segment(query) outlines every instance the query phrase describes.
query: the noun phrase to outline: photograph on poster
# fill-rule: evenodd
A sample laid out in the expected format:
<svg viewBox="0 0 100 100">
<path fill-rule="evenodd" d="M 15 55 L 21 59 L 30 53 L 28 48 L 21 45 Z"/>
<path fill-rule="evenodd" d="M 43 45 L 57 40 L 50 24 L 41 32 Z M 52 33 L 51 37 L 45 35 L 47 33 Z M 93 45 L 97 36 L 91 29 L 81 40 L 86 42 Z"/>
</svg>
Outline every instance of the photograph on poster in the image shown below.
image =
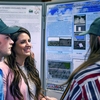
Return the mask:
<svg viewBox="0 0 100 100">
<path fill-rule="evenodd" d="M 79 33 L 86 31 L 86 15 L 84 14 L 85 15 L 81 14 L 80 14 L 78 15 L 74 15 L 74 47 L 72 47 L 76 50 L 85 50 L 86 48 L 86 36 L 79 36 Z"/>
<path fill-rule="evenodd" d="M 79 34 L 79 32 L 75 32 L 74 35 L 74 41 L 73 39 L 74 43 L 74 49 L 85 50 L 86 48 L 86 36 L 82 35 L 81 37 Z"/>
<path fill-rule="evenodd" d="M 74 49 L 85 50 L 86 48 L 86 46 L 85 41 L 74 41 Z"/>
<path fill-rule="evenodd" d="M 80 25 L 74 25 L 74 32 L 81 32 L 86 30 L 86 28 L 85 24 L 83 25 L 84 24 Z"/>
<path fill-rule="evenodd" d="M 74 15 L 74 32 L 81 32 L 86 30 L 86 15 Z"/>
<path fill-rule="evenodd" d="M 71 66 L 70 62 L 66 62 L 56 61 L 48 61 L 48 79 L 57 79 L 64 80 L 68 79 L 69 76 L 71 72 L 70 71 Z"/>
<path fill-rule="evenodd" d="M 47 84 L 47 89 L 60 91 L 64 91 L 64 87 L 56 84 L 48 83 Z"/>
<path fill-rule="evenodd" d="M 74 15 L 74 24 L 85 24 L 86 22 L 86 16 L 84 15 Z"/>
<path fill-rule="evenodd" d="M 71 48 L 71 44 L 72 38 L 70 37 L 49 37 L 48 40 L 48 46 L 70 46 Z"/>
</svg>

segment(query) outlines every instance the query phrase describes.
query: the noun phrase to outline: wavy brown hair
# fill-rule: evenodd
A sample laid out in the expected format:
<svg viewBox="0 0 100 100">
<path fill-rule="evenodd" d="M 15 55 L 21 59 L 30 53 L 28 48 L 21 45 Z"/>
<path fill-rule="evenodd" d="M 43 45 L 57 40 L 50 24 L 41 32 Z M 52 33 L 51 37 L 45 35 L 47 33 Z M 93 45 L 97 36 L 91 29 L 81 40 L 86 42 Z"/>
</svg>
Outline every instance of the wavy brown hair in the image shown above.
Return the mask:
<svg viewBox="0 0 100 100">
<path fill-rule="evenodd" d="M 10 86 L 10 91 L 12 95 L 14 98 L 14 100 L 16 100 L 17 97 L 19 100 L 24 100 L 23 97 L 23 96 L 20 90 L 19 84 L 21 80 L 21 75 L 24 79 L 24 80 L 28 87 L 29 95 L 33 98 L 35 99 L 33 100 L 37 100 L 39 95 L 41 92 L 41 81 L 39 77 L 39 73 L 37 69 L 36 70 L 35 59 L 33 58 L 33 54 L 29 56 L 25 59 L 25 64 L 24 62 L 25 70 L 26 68 L 28 74 L 27 74 L 29 79 L 33 82 L 34 82 L 34 83 L 36 87 L 36 95 L 34 95 L 31 93 L 27 78 L 26 77 L 24 73 L 20 70 L 19 66 L 16 62 L 16 54 L 14 50 L 14 48 L 16 45 L 16 41 L 18 40 L 18 36 L 22 33 L 25 32 L 23 33 L 29 34 L 27 35 L 31 38 L 29 31 L 22 27 L 20 27 L 20 28 L 17 32 L 12 35 L 11 34 L 11 38 L 14 42 L 12 49 L 12 51 L 11 55 L 7 56 L 7 62 L 5 62 L 9 67 L 14 74 L 14 78 Z"/>
<path fill-rule="evenodd" d="M 91 64 L 92 66 L 95 62 L 100 61 L 100 36 L 93 35 L 91 32 L 90 37 L 90 46 L 88 51 L 85 56 L 86 56 L 87 60 L 86 58 L 83 64 L 82 64 L 74 70 L 68 79 L 63 85 L 67 84 L 67 87 L 62 96 L 60 100 L 63 100 L 64 97 L 68 91 L 71 85 L 71 83 L 74 77 L 77 73 L 83 69 L 84 69 L 90 66 Z"/>
</svg>

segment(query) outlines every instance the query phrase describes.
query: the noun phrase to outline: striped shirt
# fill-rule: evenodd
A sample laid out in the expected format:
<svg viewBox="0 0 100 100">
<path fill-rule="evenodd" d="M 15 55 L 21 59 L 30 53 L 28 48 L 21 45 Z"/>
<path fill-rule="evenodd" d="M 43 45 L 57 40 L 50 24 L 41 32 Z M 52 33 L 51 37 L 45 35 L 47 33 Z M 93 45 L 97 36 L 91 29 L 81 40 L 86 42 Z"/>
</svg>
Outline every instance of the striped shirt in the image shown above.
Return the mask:
<svg viewBox="0 0 100 100">
<path fill-rule="evenodd" d="M 100 65 L 96 64 L 94 65 L 87 67 L 89 68 L 84 69 L 75 75 L 72 81 L 71 86 L 64 99 L 65 100 L 100 100 Z"/>
</svg>

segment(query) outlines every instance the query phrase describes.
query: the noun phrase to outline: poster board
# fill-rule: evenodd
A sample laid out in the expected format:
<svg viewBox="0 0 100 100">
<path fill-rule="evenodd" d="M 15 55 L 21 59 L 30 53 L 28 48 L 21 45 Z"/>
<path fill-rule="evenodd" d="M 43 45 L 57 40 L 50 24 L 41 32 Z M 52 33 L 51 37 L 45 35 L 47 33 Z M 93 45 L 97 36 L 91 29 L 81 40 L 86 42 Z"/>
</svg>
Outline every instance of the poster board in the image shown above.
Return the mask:
<svg viewBox="0 0 100 100">
<path fill-rule="evenodd" d="M 42 57 L 43 48 L 42 50 L 43 46 L 42 47 L 43 43 L 43 39 L 42 41 L 43 34 L 42 36 L 43 32 L 43 25 L 42 21 L 43 17 L 43 3 L 39 2 L 19 2 L 21 3 L 15 2 L 0 2 L 0 18 L 9 26 L 15 26 L 13 25 L 21 26 L 29 30 L 29 31 L 31 35 L 32 51 L 35 55 L 36 64 L 36 68 L 38 69 L 40 77 L 42 78 L 42 70 L 41 72 L 43 65 L 42 60 L 40 59 L 44 59 Z"/>
<path fill-rule="evenodd" d="M 89 47 L 89 35 L 83 36 L 79 36 L 79 33 L 81 33 L 88 30 L 91 23 L 98 17 L 100 17 L 100 0 L 91 0 L 85 1 L 87 0 L 82 1 L 70 0 L 67 2 L 50 2 L 45 4 L 46 9 L 45 14 L 46 18 L 45 37 L 45 78 L 46 82 L 45 85 L 45 89 L 47 90 L 46 94 L 51 96 L 50 94 L 52 91 L 52 96 L 53 96 L 59 99 L 58 95 L 61 95 L 63 92 L 65 88 L 66 87 L 60 87 L 59 84 L 61 84 L 65 82 L 73 71 L 81 64 L 84 62 L 85 56 Z M 57 93 L 56 95 L 54 94 Z"/>
</svg>

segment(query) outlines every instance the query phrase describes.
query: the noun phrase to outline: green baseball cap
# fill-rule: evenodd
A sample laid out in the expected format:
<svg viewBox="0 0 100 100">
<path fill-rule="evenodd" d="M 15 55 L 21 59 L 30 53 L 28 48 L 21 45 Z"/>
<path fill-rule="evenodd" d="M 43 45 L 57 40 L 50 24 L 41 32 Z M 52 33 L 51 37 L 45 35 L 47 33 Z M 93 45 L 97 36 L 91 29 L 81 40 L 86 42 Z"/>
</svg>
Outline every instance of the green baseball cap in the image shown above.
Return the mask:
<svg viewBox="0 0 100 100">
<path fill-rule="evenodd" d="M 20 27 L 16 26 L 14 26 L 10 27 L 5 24 L 2 20 L 1 18 L 0 21 L 0 34 L 4 34 L 5 35 L 14 33 L 18 31 Z"/>
<path fill-rule="evenodd" d="M 93 34 L 99 36 L 100 36 L 100 17 L 99 17 L 95 19 L 90 26 L 89 30 L 79 34 L 80 35 Z"/>
</svg>

